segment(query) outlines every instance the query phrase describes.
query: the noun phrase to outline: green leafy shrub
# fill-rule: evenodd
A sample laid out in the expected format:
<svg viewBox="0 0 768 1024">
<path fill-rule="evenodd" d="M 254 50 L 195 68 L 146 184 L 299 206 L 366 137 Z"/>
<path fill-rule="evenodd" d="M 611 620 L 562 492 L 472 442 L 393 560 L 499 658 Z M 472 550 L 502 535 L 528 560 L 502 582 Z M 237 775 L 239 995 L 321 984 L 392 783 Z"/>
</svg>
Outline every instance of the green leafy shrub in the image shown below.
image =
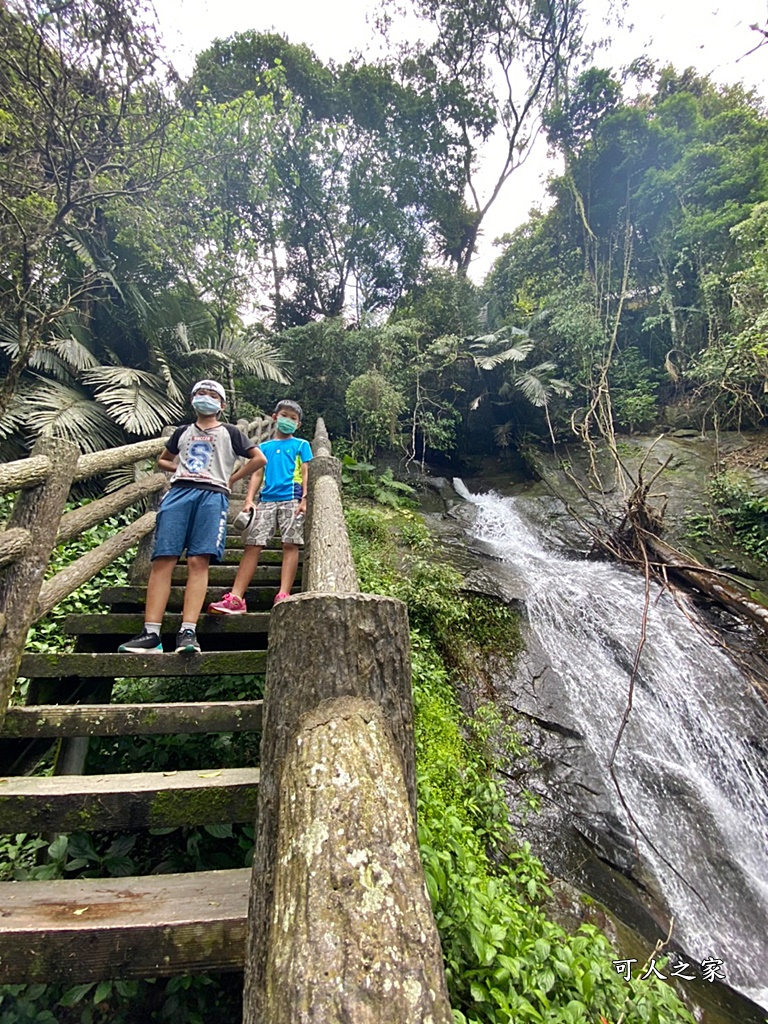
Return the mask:
<svg viewBox="0 0 768 1024">
<path fill-rule="evenodd" d="M 691 514 L 686 517 L 686 529 L 688 537 L 717 543 L 723 540 L 733 544 L 758 562 L 768 564 L 768 496 L 755 495 L 747 481 L 733 473 L 726 471 L 713 477 L 708 486 L 711 507 L 709 512 Z"/>
<path fill-rule="evenodd" d="M 387 445 L 393 447 L 395 440 L 398 416 L 405 408 L 405 399 L 378 369 L 368 371 L 353 379 L 347 388 L 345 397 L 347 414 L 351 424 L 354 443 L 365 457 L 372 457 L 377 448 Z"/>
<path fill-rule="evenodd" d="M 407 484 L 394 478 L 392 469 L 388 467 L 383 473 L 376 473 L 376 467 L 369 463 L 357 461 L 352 455 L 347 454 L 342 457 L 342 481 L 347 497 L 367 498 L 381 504 L 396 508 L 413 506 L 414 488 Z"/>
</svg>

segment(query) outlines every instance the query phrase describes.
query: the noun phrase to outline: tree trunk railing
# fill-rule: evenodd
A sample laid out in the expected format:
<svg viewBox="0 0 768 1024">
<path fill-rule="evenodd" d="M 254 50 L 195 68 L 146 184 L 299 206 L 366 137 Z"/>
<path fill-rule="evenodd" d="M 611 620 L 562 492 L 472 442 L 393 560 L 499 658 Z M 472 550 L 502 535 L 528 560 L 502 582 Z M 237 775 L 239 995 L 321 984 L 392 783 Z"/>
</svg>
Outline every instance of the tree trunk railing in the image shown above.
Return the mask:
<svg viewBox="0 0 768 1024">
<path fill-rule="evenodd" d="M 134 464 L 157 455 L 164 445 L 160 438 L 80 456 L 75 445 L 59 438 L 39 439 L 29 458 L 0 465 L 0 495 L 20 491 L 6 529 L 0 533 L 0 720 L 2 726 L 30 627 L 63 599 L 137 543 L 154 529 L 155 512 L 146 514 L 45 582 L 51 554 L 57 545 L 76 538 L 86 530 L 159 491 L 166 483 L 165 475 L 156 473 L 125 486 L 105 497 L 65 514 L 64 510 L 71 486 L 95 475 Z"/>
<path fill-rule="evenodd" d="M 381 1024 L 428 1021 L 439 1024 L 452 1022 L 439 941 L 418 853 L 409 637 L 406 606 L 394 598 L 360 594 L 340 498 L 340 464 L 332 456 L 324 423 L 319 419 L 309 471 L 305 592 L 284 601 L 275 609 L 270 630 L 263 716 L 258 826 L 253 866 L 245 973 L 244 1024 L 340 1024 L 344 1021 Z"/>
<path fill-rule="evenodd" d="M 265 698 L 257 710 L 263 729 L 256 836 L 245 953 L 244 1024 L 340 1024 L 351 1019 L 361 1024 L 452 1023 L 440 946 L 420 861 L 416 829 L 416 797 L 409 638 L 406 606 L 397 599 L 360 593 L 341 504 L 341 472 L 319 419 L 309 471 L 305 591 L 281 602 L 270 615 Z M 66 440 L 39 442 L 29 459 L 0 467 L 0 493 L 21 490 L 6 530 L 0 536 L 0 726 L 3 721 L 29 627 L 116 557 L 140 541 L 139 562 L 156 518 L 152 510 L 47 581 L 46 571 L 55 546 L 162 489 L 165 478 L 155 473 L 72 512 L 63 513 L 72 483 L 158 454 L 164 442 L 159 439 L 83 456 Z M 82 709 L 87 722 L 69 723 L 74 738 L 104 729 L 97 706 Z M 245 428 L 257 442 L 269 437 L 275 424 L 268 417 Z M 137 706 L 135 729 L 120 721 L 120 731 L 141 731 L 150 712 Z M 62 716 L 53 706 L 45 714 Z"/>
</svg>

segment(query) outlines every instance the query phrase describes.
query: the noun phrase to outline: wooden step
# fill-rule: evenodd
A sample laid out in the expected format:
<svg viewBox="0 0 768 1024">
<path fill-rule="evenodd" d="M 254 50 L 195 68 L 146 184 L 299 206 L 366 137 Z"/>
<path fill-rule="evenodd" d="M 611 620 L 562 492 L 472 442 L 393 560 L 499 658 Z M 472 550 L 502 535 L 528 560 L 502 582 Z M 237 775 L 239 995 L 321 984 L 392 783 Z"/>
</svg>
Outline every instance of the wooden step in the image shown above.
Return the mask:
<svg viewBox="0 0 768 1024">
<path fill-rule="evenodd" d="M 101 592 L 100 600 L 109 605 L 145 607 L 147 587 L 143 586 L 107 587 Z M 275 596 L 279 591 L 279 584 L 275 584 L 268 586 L 257 586 L 249 588 L 245 595 L 249 609 L 255 610 L 271 606 Z M 167 608 L 172 612 L 181 610 L 184 596 L 184 587 L 172 585 Z M 204 604 L 205 608 L 210 602 L 220 600 L 230 588 L 225 586 L 208 587 Z M 291 593 L 298 593 L 301 589 L 296 585 Z"/>
<path fill-rule="evenodd" d="M 0 916 L 0 984 L 33 982 L 74 984 L 117 978 L 124 979 L 241 969 L 244 961 L 250 868 L 140 877 L 3 883 Z"/>
<path fill-rule="evenodd" d="M 236 565 L 217 565 L 209 567 L 209 581 L 212 586 L 221 585 L 230 585 L 234 582 L 237 571 Z M 263 585 L 274 582 L 279 583 L 281 571 L 280 565 L 260 565 L 257 569 L 252 581 L 257 585 Z M 188 570 L 186 564 L 179 564 L 173 569 L 172 582 L 176 585 L 187 581 Z"/>
<path fill-rule="evenodd" d="M 64 617 L 60 623 L 65 633 L 80 635 L 103 635 L 131 637 L 141 632 L 144 624 L 144 614 L 136 613 L 71 614 Z M 200 636 L 224 633 L 253 634 L 263 634 L 268 632 L 270 616 L 268 612 L 256 612 L 239 615 L 202 614 L 198 623 L 198 632 Z M 175 636 L 181 625 L 182 617 L 179 613 L 164 616 L 162 626 L 163 635 Z"/>
<path fill-rule="evenodd" d="M 243 543 L 235 538 L 230 538 L 227 543 L 222 561 L 223 564 L 232 565 L 239 565 L 241 559 L 243 554 Z M 281 565 L 282 561 L 282 550 L 276 550 L 264 549 L 260 555 L 259 564 L 269 566 Z M 179 562 L 180 565 L 186 564 L 186 559 L 182 558 Z M 302 559 L 302 555 L 300 551 L 300 562 Z"/>
<path fill-rule="evenodd" d="M 115 775 L 10 776 L 0 780 L 0 833 L 27 833 L 108 829 L 126 830 L 211 824 L 225 822 L 255 822 L 259 774 L 258 768 L 191 771 L 131 773 Z"/>
<path fill-rule="evenodd" d="M 210 651 L 197 654 L 74 653 L 30 654 L 23 656 L 18 676 L 29 678 L 118 678 L 235 675 L 262 674 L 266 670 L 266 651 Z"/>
<path fill-rule="evenodd" d="M 262 717 L 262 700 L 197 703 L 58 705 L 42 705 L 9 708 L 0 734 L 1 739 L 39 738 L 65 736 L 106 736 L 217 733 L 261 731 Z"/>
</svg>

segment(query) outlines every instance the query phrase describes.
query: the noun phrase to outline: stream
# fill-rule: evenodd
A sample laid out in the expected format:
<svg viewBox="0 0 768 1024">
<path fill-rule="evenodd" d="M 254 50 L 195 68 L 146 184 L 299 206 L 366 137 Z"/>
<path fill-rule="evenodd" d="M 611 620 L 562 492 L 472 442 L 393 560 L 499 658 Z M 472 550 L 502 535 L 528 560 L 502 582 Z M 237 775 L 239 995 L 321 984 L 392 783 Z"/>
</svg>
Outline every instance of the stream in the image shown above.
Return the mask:
<svg viewBox="0 0 768 1024">
<path fill-rule="evenodd" d="M 530 628 L 562 684 L 560 692 L 604 783 L 618 830 L 626 834 L 626 847 L 634 860 L 635 841 L 643 869 L 674 919 L 674 945 L 696 960 L 699 976 L 707 961 L 730 985 L 768 1008 L 768 711 L 733 664 L 694 624 L 695 614 L 653 584 L 647 599 L 643 577 L 613 564 L 570 558 L 548 546 L 524 517 L 525 499 L 470 493 L 460 480 L 454 481 L 456 491 L 476 508 L 470 533 L 498 563 L 500 573 L 511 566 L 521 584 Z M 644 620 L 646 637 L 634 672 L 633 703 L 613 764 L 620 795 L 609 773 L 610 758 L 625 713 Z"/>
</svg>

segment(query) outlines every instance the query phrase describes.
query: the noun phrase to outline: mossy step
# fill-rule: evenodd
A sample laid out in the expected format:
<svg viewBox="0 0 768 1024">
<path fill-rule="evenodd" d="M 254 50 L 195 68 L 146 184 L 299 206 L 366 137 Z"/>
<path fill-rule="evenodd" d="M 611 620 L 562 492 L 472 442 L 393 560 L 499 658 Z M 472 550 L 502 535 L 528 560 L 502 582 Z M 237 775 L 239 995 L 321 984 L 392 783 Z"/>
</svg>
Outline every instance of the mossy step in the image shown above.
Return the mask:
<svg viewBox="0 0 768 1024">
<path fill-rule="evenodd" d="M 90 736 L 108 736 L 261 732 L 263 701 L 256 700 L 154 704 L 82 704 L 13 706 L 8 709 L 0 734 L 2 739 Z"/>
<path fill-rule="evenodd" d="M 226 539 L 227 547 L 231 544 L 236 547 L 238 546 L 242 547 L 242 531 L 235 529 L 231 524 L 227 526 Z M 282 551 L 282 544 L 281 540 L 277 535 L 270 539 L 265 547 L 265 550 L 278 551 Z"/>
<path fill-rule="evenodd" d="M 129 606 L 126 610 L 130 610 L 130 606 L 145 607 L 147 586 L 106 587 L 101 593 L 100 599 L 103 603 L 114 606 Z M 270 608 L 279 590 L 279 584 L 250 587 L 246 592 L 246 601 L 250 610 Z M 182 609 L 185 589 L 181 586 L 172 586 L 170 592 L 168 606 L 169 611 L 178 612 Z M 230 588 L 225 586 L 215 586 L 207 588 L 204 607 L 213 601 L 219 601 Z M 296 585 L 291 593 L 298 593 L 301 589 Z"/>
<path fill-rule="evenodd" d="M 18 675 L 29 678 L 115 678 L 204 676 L 261 674 L 266 670 L 266 651 L 213 651 L 200 654 L 152 653 L 146 654 L 124 653 L 74 653 L 30 654 L 23 656 Z"/>
<path fill-rule="evenodd" d="M 217 565 L 209 567 L 209 581 L 211 585 L 230 585 L 234 582 L 237 571 L 237 565 Z M 258 585 L 280 581 L 281 568 L 279 565 L 271 566 L 264 566 L 260 565 L 254 574 L 253 582 Z M 187 565 L 179 565 L 173 569 L 172 584 L 178 584 L 186 582 L 188 574 Z"/>
<path fill-rule="evenodd" d="M 100 830 L 127 830 L 255 821 L 259 776 L 259 768 L 241 768 L 80 776 L 68 775 L 45 777 L 28 776 L 6 777 L 0 787 L 0 833 Z"/>
<path fill-rule="evenodd" d="M 239 565 L 243 552 L 243 545 L 241 541 L 237 542 L 231 540 L 227 542 L 222 563 L 228 565 Z M 261 552 L 260 559 L 260 564 L 265 565 L 281 565 L 282 561 L 282 550 L 270 550 L 266 549 Z M 299 556 L 299 562 L 303 562 L 303 549 L 300 549 Z M 184 564 L 186 560 L 182 559 L 179 564 Z"/>
<path fill-rule="evenodd" d="M 229 870 L 100 879 L 73 879 L 5 884 L 0 932 L 0 984 L 42 983 L 71 985 L 115 978 L 128 979 L 242 969 L 246 944 L 246 927 L 251 868 Z"/>
<path fill-rule="evenodd" d="M 143 628 L 144 618 L 143 613 L 105 613 L 71 614 L 64 617 L 60 623 L 65 633 L 81 635 L 111 635 L 130 637 L 139 634 Z M 226 633 L 251 634 L 263 634 L 268 632 L 270 615 L 268 612 L 251 612 L 241 615 L 228 615 L 202 614 L 199 620 L 197 629 L 200 636 Z M 164 615 L 162 626 L 163 635 L 172 635 L 177 633 L 181 626 L 182 616 L 178 613 Z"/>
</svg>

